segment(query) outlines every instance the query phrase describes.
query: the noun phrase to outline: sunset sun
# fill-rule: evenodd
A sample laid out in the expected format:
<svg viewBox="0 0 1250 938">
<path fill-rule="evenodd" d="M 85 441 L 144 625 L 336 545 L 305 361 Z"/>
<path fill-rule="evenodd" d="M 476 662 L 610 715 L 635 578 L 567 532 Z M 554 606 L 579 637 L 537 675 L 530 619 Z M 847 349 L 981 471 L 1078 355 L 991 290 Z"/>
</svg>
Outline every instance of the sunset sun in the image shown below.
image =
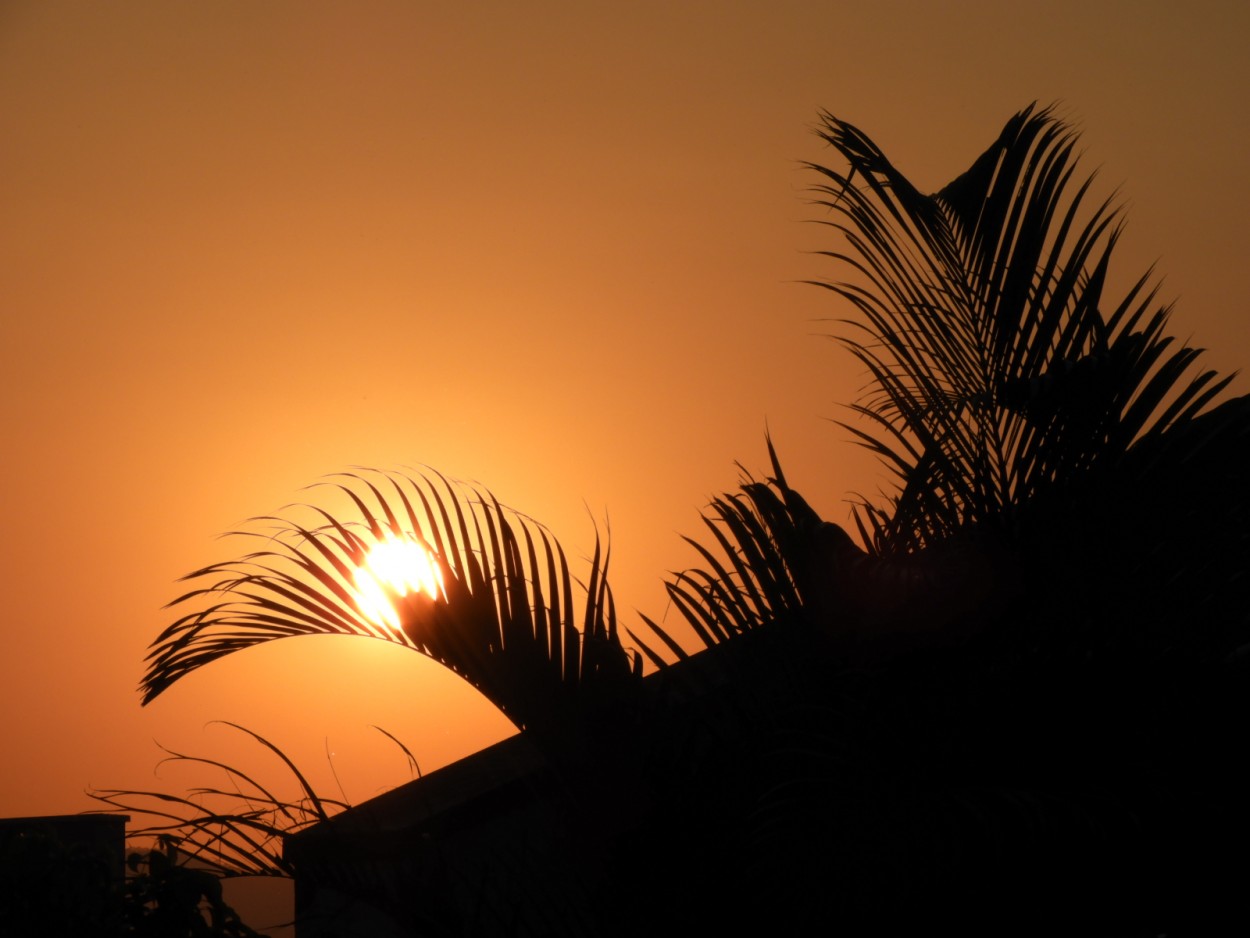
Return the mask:
<svg viewBox="0 0 1250 938">
<path fill-rule="evenodd" d="M 375 544 L 366 554 L 354 576 L 361 612 L 371 621 L 398 631 L 402 627 L 396 600 L 413 593 L 423 593 L 431 599 L 437 599 L 445 593 L 442 574 L 437 562 L 429 550 L 409 537 L 391 536 Z"/>
</svg>

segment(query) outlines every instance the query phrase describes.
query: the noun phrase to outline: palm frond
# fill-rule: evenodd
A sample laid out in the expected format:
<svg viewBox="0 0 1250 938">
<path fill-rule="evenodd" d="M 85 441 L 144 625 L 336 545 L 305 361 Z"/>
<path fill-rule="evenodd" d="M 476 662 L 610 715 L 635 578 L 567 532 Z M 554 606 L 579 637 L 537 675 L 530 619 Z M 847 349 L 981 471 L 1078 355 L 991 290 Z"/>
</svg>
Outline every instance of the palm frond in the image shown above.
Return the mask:
<svg viewBox="0 0 1250 938">
<path fill-rule="evenodd" d="M 871 529 L 876 550 L 907 554 L 973 524 L 1011 525 L 1018 508 L 1040 494 L 1072 483 L 1097 467 L 1114 465 L 1134 443 L 1197 415 L 1230 381 L 1211 372 L 1191 373 L 1197 350 L 1177 345 L 1164 334 L 1168 308 L 1152 308 L 1154 293 L 1143 278 L 1113 307 L 1104 296 L 1110 262 L 1121 228 L 1117 211 L 1108 200 L 1087 209 L 1091 179 L 1077 180 L 1074 132 L 1047 109 L 1029 107 L 1010 120 L 995 143 L 962 175 L 933 196 L 922 195 L 859 129 L 826 113 L 818 133 L 848 164 L 844 171 L 809 163 L 824 179 L 816 195 L 846 247 L 823 253 L 839 263 L 850 279 L 818 283 L 846 299 L 856 312 L 839 338 L 868 371 L 870 388 L 852 410 L 869 420 L 870 428 L 847 427 L 899 476 L 899 490 L 884 509 L 864 505 L 859 523 Z"/>
<path fill-rule="evenodd" d="M 309 635 L 355 635 L 399 644 L 429 656 L 470 682 L 520 728 L 559 720 L 587 698 L 619 693 L 640 676 L 641 660 L 621 647 L 607 575 L 608 556 L 597 540 L 580 614 L 575 609 L 574 581 L 562 548 L 543 526 L 501 505 L 490 493 L 453 483 L 437 473 L 412 475 L 368 470 L 341 474 L 322 484 L 351 505 L 351 515 L 340 517 L 316 505 L 301 506 L 317 520 L 306 524 L 281 516 L 256 519 L 273 529 L 235 533 L 264 541 L 263 549 L 195 571 L 186 578 L 199 584 L 170 605 L 193 608 L 165 629 L 153 643 L 141 687 L 145 705 L 192 671 L 232 653 L 275 639 Z M 437 572 L 437 584 L 423 591 L 374 581 L 383 599 L 371 601 L 362 584 L 371 549 L 397 541 L 418 547 Z M 411 583 L 421 571 L 411 570 Z"/>
<path fill-rule="evenodd" d="M 706 566 L 675 573 L 665 586 L 672 605 L 707 648 L 779 621 L 795 620 L 805 604 L 804 564 L 815 533 L 824 523 L 799 494 L 788 486 L 771 439 L 767 440 L 773 475 L 761 482 L 745 472 L 739 491 L 714 498 L 702 519 L 714 546 L 709 547 L 692 537 L 684 537 Z M 643 615 L 644 624 L 676 658 L 687 657 L 680 644 L 658 623 Z M 665 659 L 630 632 L 651 662 L 661 666 Z"/>
<path fill-rule="evenodd" d="M 176 849 L 178 854 L 219 876 L 292 876 L 292 868 L 283 856 L 282 837 L 324 821 L 350 806 L 346 802 L 320 796 L 291 758 L 265 737 L 239 724 L 219 721 L 241 733 L 277 757 L 299 793 L 293 797 L 276 794 L 273 788 L 258 781 L 255 775 L 221 761 L 162 748 L 167 757 L 162 762 L 204 767 L 224 773 L 225 787 L 201 786 L 182 794 L 126 789 L 91 790 L 88 795 L 105 806 L 97 813 L 118 813 L 143 819 L 143 823 L 127 832 L 128 839 L 137 841 L 158 840 Z"/>
</svg>

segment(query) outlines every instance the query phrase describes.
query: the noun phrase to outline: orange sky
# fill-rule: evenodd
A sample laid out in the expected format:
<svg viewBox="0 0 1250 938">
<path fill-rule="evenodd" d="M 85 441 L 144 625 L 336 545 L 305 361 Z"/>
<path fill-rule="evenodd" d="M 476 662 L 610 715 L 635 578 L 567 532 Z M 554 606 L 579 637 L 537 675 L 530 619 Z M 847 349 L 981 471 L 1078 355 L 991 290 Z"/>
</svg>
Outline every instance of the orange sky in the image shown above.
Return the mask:
<svg viewBox="0 0 1250 938">
<path fill-rule="evenodd" d="M 1086 167 L 1130 203 L 1118 274 L 1127 281 L 1157 259 L 1177 332 L 1211 348 L 1208 364 L 1229 370 L 1250 362 L 1245 292 L 1250 8 L 1238 3 L 1003 3 L 594 3 L 4 2 L 0 7 L 0 247 L 3 571 L 0 815 L 73 812 L 87 806 L 85 786 L 179 787 L 173 772 L 154 780 L 155 739 L 171 747 L 228 757 L 239 750 L 213 719 L 241 721 L 288 749 L 327 787 L 326 740 L 351 800 L 407 779 L 403 758 L 367 727 L 378 723 L 406 741 L 428 770 L 506 734 L 509 725 L 459 683 L 413 653 L 358 640 L 314 639 L 274 643 L 203 670 L 142 711 L 135 690 L 145 646 L 168 621 L 180 574 L 239 552 L 214 536 L 300 497 L 300 487 L 343 467 L 425 464 L 481 484 L 550 526 L 576 560 L 593 548 L 593 519 L 611 521 L 615 592 L 625 625 L 665 609 L 660 577 L 695 560 L 678 535 L 699 533 L 698 509 L 738 481 L 734 460 L 763 471 L 767 420 L 792 482 L 832 520 L 846 520 L 846 493 L 878 485 L 874 468 L 830 423 L 860 379 L 815 320 L 846 314 L 826 293 L 795 282 L 833 273 L 807 251 L 824 245 L 797 161 L 827 157 L 810 131 L 820 107 L 860 124 L 924 188 L 935 189 L 971 163 L 1012 113 L 1032 100 L 1055 101 L 1085 130 Z"/>
</svg>

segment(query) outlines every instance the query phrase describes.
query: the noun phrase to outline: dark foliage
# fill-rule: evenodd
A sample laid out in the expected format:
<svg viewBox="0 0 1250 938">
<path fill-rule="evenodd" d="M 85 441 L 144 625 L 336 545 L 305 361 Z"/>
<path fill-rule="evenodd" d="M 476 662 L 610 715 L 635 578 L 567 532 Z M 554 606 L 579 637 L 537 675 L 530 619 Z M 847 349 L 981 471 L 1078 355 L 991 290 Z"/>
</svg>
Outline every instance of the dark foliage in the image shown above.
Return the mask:
<svg viewBox="0 0 1250 938">
<path fill-rule="evenodd" d="M 855 518 L 865 551 L 837 525 L 777 507 L 805 505 L 785 480 L 772 447 L 773 477 L 713 503 L 714 546 L 698 548 L 706 568 L 681 574 L 670 586 L 675 605 L 707 644 L 750 676 L 729 681 L 738 710 L 771 675 L 786 695 L 722 725 L 736 728 L 700 756 L 699 794 L 663 823 L 687 825 L 698 848 L 672 860 L 653 884 L 684 881 L 721 897 L 723 922 L 794 931 L 832 926 L 852 935 L 958 929 L 963 934 L 1207 935 L 1240 916 L 1238 884 L 1250 871 L 1238 852 L 1250 834 L 1239 740 L 1247 717 L 1250 603 L 1245 571 L 1250 551 L 1250 398 L 1214 405 L 1229 379 L 1193 369 L 1198 353 L 1165 334 L 1168 315 L 1142 277 L 1123 298 L 1108 298 L 1108 274 L 1119 225 L 1107 202 L 1082 215 L 1091 182 L 1075 179 L 1074 133 L 1044 109 L 1018 114 L 971 170 L 933 196 L 921 195 L 862 132 L 827 114 L 820 131 L 847 168 L 811 167 L 826 180 L 817 192 L 842 245 L 828 252 L 845 278 L 822 284 L 852 306 L 843 343 L 868 370 L 869 384 L 849 431 L 880 456 L 898 483 L 882 504 L 861 500 Z M 703 907 L 690 906 L 691 923 L 707 921 Z"/>
<path fill-rule="evenodd" d="M 480 688 L 538 744 L 544 761 L 510 787 L 404 833 L 357 845 L 386 855 L 386 871 L 356 885 L 418 933 L 625 935 L 716 931 L 776 934 L 1215 935 L 1238 919 L 1250 822 L 1240 741 L 1247 713 L 1250 399 L 1219 401 L 1229 379 L 1196 368 L 1197 351 L 1174 342 L 1147 275 L 1113 298 L 1108 273 L 1121 222 L 1108 201 L 1088 207 L 1092 182 L 1076 176 L 1075 133 L 1046 109 L 1020 112 L 970 170 L 934 195 L 921 195 L 860 130 L 827 114 L 819 131 L 845 166 L 814 166 L 840 278 L 822 283 L 849 308 L 840 339 L 869 375 L 848 430 L 882 459 L 897 486 L 880 501 L 859 500 L 854 536 L 819 517 L 788 481 L 769 440 L 771 474 L 712 501 L 704 541 L 690 540 L 703 566 L 674 576 L 668 596 L 706 648 L 692 655 L 651 618 L 632 637 L 658 670 L 647 678 L 621 644 L 599 552 L 592 562 L 583 615 L 573 613 L 572 579 L 555 540 L 487 496 L 423 478 L 352 476 L 343 486 L 355 515 L 308 527 L 285 521 L 278 547 L 195 573 L 208 582 L 177 602 L 200 604 L 158 638 L 143 685 L 148 700 L 197 667 L 260 641 L 302 634 L 357 634 L 398 642 L 436 658 Z M 367 619 L 352 589 L 352 575 L 373 541 L 402 535 L 433 549 L 447 589 L 438 599 L 396 600 L 404 627 L 388 631 Z M 447 864 L 457 836 L 479 845 L 479 899 L 452 903 Z M 480 847 L 489 825 L 528 832 Z M 524 882 L 528 900 L 495 884 Z"/>
<path fill-rule="evenodd" d="M 353 635 L 396 643 L 430 656 L 474 685 L 520 728 L 556 733 L 567 722 L 579 723 L 596 709 L 623 706 L 640 673 L 641 662 L 620 645 L 612 595 L 606 579 L 608 557 L 597 542 L 580 610 L 563 549 L 542 527 L 505 508 L 490 494 L 454 484 L 443 478 L 370 472 L 345 475 L 331 487 L 351 505 L 351 514 L 340 518 L 321 507 L 305 506 L 321 523 L 306 526 L 289 518 L 267 518 L 275 530 L 239 533 L 266 540 L 267 548 L 189 574 L 200 585 L 170 604 L 193 609 L 169 626 L 154 642 L 141 688 L 147 703 L 189 673 L 226 655 L 275 639 L 312 635 Z M 393 539 L 419 546 L 433 558 L 441 582 L 436 596 L 385 588 L 398 620 L 392 626 L 371 615 L 356 579 L 371 548 Z"/>
<path fill-rule="evenodd" d="M 179 860 L 177 849 L 171 842 L 167 849 L 154 849 L 128 856 L 128 866 L 132 874 L 127 883 L 126 904 L 127 934 L 140 938 L 260 938 L 259 934 L 246 925 L 224 900 L 222 879 L 213 871 L 194 868 Z"/>
</svg>

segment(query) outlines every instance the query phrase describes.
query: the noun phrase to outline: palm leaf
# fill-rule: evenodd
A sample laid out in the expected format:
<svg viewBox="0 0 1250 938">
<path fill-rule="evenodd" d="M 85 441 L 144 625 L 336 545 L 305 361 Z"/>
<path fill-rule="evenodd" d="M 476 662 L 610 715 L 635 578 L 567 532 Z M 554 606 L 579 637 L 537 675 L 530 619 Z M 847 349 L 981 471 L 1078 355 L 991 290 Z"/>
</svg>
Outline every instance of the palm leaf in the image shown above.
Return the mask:
<svg viewBox="0 0 1250 938">
<path fill-rule="evenodd" d="M 788 485 L 770 438 L 767 442 L 773 474 L 762 482 L 745 473 L 739 492 L 714 498 L 702 519 L 715 547 L 708 547 L 692 537 L 685 538 L 706 566 L 675 573 L 665 585 L 672 605 L 706 647 L 716 645 L 778 621 L 792 621 L 800 614 L 805 602 L 804 561 L 813 533 L 823 523 L 806 502 Z M 662 625 L 644 616 L 643 623 L 678 658 L 687 657 L 681 646 Z M 665 660 L 630 632 L 649 659 L 659 667 Z"/>
<path fill-rule="evenodd" d="M 221 876 L 292 876 L 292 868 L 283 855 L 282 836 L 319 823 L 349 807 L 346 802 L 320 796 L 291 758 L 268 739 L 243 726 L 225 721 L 218 722 L 242 733 L 278 758 L 299 792 L 293 800 L 279 795 L 249 773 L 219 760 L 167 750 L 165 762 L 199 766 L 223 772 L 227 783 L 225 787 L 203 786 L 192 789 L 183 795 L 124 789 L 91 790 L 88 795 L 105 806 L 99 813 L 117 813 L 144 818 L 144 823 L 128 831 L 129 840 L 158 839 L 174 845 L 180 853 Z"/>
<path fill-rule="evenodd" d="M 1109 201 L 1086 209 L 1091 180 L 1076 181 L 1075 133 L 1048 110 L 1030 107 L 1011 118 L 995 143 L 964 174 L 933 196 L 922 195 L 860 130 L 826 113 L 818 133 L 847 162 L 844 171 L 809 163 L 825 180 L 816 190 L 846 248 L 822 252 L 839 263 L 851 279 L 818 283 L 847 300 L 857 315 L 844 323 L 843 343 L 868 371 L 871 384 L 853 411 L 869 420 L 869 429 L 848 428 L 899 476 L 899 490 L 885 509 L 863 505 L 856 523 L 870 530 L 878 552 L 910 553 L 972 524 L 1011 527 L 1020 507 L 1048 491 L 1070 485 L 1101 467 L 1114 467 L 1135 443 L 1196 416 L 1229 381 L 1210 372 L 1190 374 L 1198 350 L 1176 345 L 1164 333 L 1169 310 L 1153 308 L 1145 277 L 1106 315 L 1105 285 L 1121 223 Z"/>
<path fill-rule="evenodd" d="M 283 516 L 257 519 L 273 529 L 236 533 L 265 539 L 265 547 L 237 559 L 211 565 L 186 577 L 199 584 L 170 605 L 191 609 L 166 628 L 153 643 L 141 687 L 145 704 L 192 671 L 232 653 L 269 641 L 303 635 L 355 635 L 399 644 L 429 656 L 469 681 L 521 728 L 559 722 L 590 695 L 618 694 L 640 675 L 641 659 L 621 647 L 606 570 L 609 558 L 597 540 L 581 616 L 575 613 L 574 581 L 562 548 L 542 526 L 502 506 L 490 493 L 455 484 L 435 472 L 428 476 L 369 471 L 341 474 L 323 485 L 348 499 L 353 514 L 340 518 L 320 506 L 307 505 L 319 523 L 305 525 Z M 442 584 L 436 596 L 384 587 L 393 613 L 389 623 L 367 606 L 358 579 L 371 548 L 393 538 L 417 544 L 433 558 Z"/>
</svg>

